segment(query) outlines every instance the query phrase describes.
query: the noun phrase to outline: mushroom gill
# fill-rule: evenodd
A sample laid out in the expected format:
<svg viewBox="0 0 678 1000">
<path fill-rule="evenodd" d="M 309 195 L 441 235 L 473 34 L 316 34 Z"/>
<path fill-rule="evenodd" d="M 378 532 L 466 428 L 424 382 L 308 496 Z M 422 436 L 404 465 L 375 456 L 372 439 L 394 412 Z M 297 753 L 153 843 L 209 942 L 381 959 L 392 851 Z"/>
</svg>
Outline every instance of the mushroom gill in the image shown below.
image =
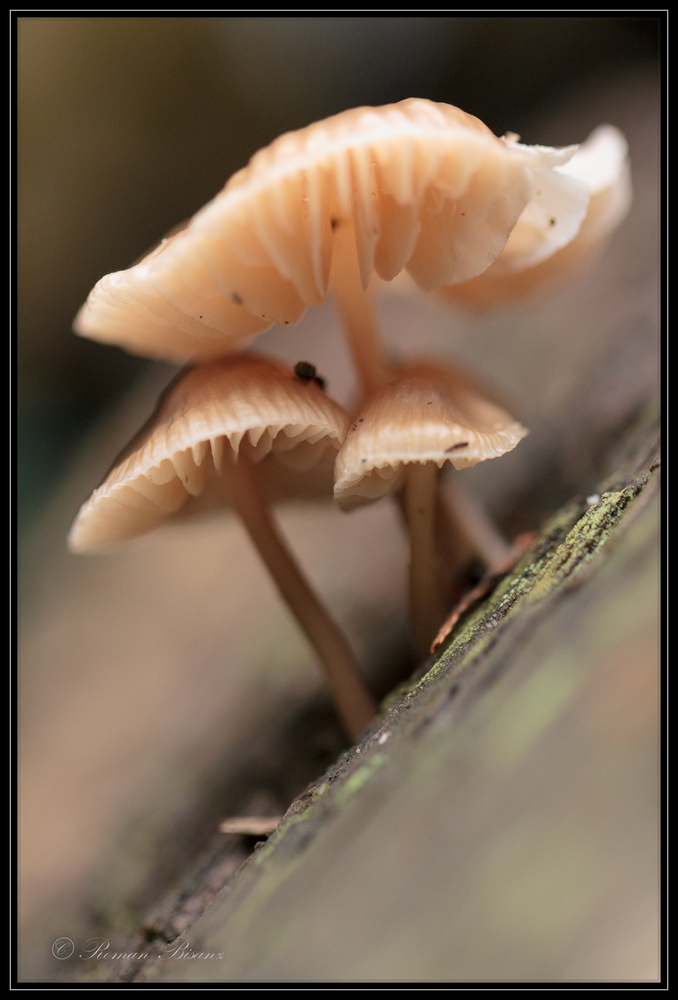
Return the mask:
<svg viewBox="0 0 678 1000">
<path fill-rule="evenodd" d="M 522 146 L 497 138 L 481 121 L 451 106 L 417 98 L 379 108 L 356 108 L 280 137 L 256 154 L 186 226 L 166 240 L 133 267 L 101 278 L 76 317 L 74 328 L 79 334 L 121 345 L 134 352 L 175 361 L 204 360 L 239 350 L 244 340 L 274 324 L 295 324 L 308 305 L 319 306 L 327 296 L 337 223 L 349 224 L 361 283 L 366 289 L 373 271 L 388 281 L 406 267 L 425 290 L 470 279 L 484 271 L 502 251 L 517 220 L 532 201 L 557 200 L 560 222 L 552 238 L 553 251 L 573 237 L 587 208 L 588 190 L 580 180 L 553 170 L 572 156 L 575 146 L 561 150 Z"/>
</svg>

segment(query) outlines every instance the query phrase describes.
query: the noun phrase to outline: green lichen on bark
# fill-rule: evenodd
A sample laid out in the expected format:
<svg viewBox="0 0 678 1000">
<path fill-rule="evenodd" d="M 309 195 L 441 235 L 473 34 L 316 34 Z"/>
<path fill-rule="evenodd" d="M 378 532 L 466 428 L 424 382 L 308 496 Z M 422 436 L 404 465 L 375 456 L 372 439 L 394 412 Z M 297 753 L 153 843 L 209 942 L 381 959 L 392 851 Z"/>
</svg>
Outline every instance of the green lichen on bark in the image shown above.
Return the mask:
<svg viewBox="0 0 678 1000">
<path fill-rule="evenodd" d="M 429 685 L 442 674 L 456 676 L 481 654 L 491 641 L 496 630 L 528 606 L 535 606 L 560 591 L 579 584 L 594 559 L 602 557 L 603 550 L 630 504 L 648 485 L 660 466 L 656 457 L 643 473 L 626 486 L 596 494 L 597 500 L 574 499 L 550 519 L 535 542 L 505 577 L 497 584 L 492 593 L 465 617 L 444 650 L 415 685 L 401 687 L 397 695 L 408 697 Z"/>
</svg>

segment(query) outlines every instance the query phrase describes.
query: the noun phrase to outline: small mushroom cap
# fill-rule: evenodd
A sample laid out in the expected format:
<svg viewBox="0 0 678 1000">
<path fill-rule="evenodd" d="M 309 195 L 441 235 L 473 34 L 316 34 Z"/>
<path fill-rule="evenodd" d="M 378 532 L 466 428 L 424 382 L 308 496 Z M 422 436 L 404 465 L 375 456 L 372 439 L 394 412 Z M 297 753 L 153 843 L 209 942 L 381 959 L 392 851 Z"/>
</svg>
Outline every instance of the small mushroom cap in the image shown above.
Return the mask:
<svg viewBox="0 0 678 1000">
<path fill-rule="evenodd" d="M 605 239 L 625 217 L 631 205 L 632 193 L 627 143 L 622 133 L 613 126 L 603 125 L 595 129 L 566 164 L 555 168 L 556 172 L 576 179 L 586 184 L 590 192 L 588 209 L 579 229 L 570 241 L 558 248 L 552 248 L 553 215 L 546 214 L 537 219 L 532 205 L 528 206 L 516 224 L 502 253 L 484 273 L 462 284 L 442 286 L 439 291 L 448 299 L 477 307 L 489 307 L 545 290 L 575 274 L 604 244 Z"/>
<path fill-rule="evenodd" d="M 465 281 L 484 271 L 500 254 L 517 219 L 534 200 L 538 216 L 558 205 L 559 224 L 551 242 L 571 240 L 584 214 L 589 195 L 585 184 L 552 168 L 569 160 L 576 147 L 560 150 L 526 146 L 497 138 L 481 121 L 451 106 L 417 98 L 378 108 L 355 108 L 274 140 L 228 181 L 223 190 L 185 225 L 130 269 L 107 275 L 97 283 L 73 324 L 77 333 L 123 346 L 130 351 L 176 361 L 205 360 L 239 350 L 244 340 L 272 325 L 296 324 L 308 305 L 321 305 L 327 295 L 333 246 L 333 226 L 344 219 L 352 221 L 362 282 L 366 289 L 373 271 L 389 281 L 406 267 L 422 289 Z"/>
<path fill-rule="evenodd" d="M 263 489 L 270 500 L 315 494 L 318 485 L 331 495 L 331 463 L 346 435 L 349 419 L 340 406 L 327 397 L 316 383 L 299 378 L 279 364 L 251 356 L 239 356 L 191 369 L 163 393 L 154 414 L 116 460 L 108 476 L 79 511 L 69 535 L 69 547 L 76 552 L 94 551 L 147 532 L 168 518 L 182 518 L 225 504 L 219 480 L 223 467 L 239 458 L 262 464 Z"/>
<path fill-rule="evenodd" d="M 430 364 L 417 364 L 403 369 L 390 384 L 371 397 L 366 407 L 350 427 L 345 441 L 336 458 L 334 496 L 344 511 L 369 503 L 400 487 L 404 481 L 403 464 L 434 462 L 440 467 L 448 461 L 458 469 L 473 466 L 486 459 L 497 457 L 513 449 L 528 432 L 497 405 L 489 400 L 467 376 Z"/>
</svg>

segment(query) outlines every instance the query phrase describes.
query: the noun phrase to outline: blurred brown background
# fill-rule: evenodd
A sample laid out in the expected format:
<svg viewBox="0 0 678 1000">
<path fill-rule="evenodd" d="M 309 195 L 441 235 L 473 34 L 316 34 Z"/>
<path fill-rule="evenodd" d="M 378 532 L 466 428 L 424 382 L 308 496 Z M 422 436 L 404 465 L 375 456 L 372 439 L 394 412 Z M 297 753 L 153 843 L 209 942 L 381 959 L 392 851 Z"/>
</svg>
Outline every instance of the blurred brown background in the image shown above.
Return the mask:
<svg viewBox="0 0 678 1000">
<path fill-rule="evenodd" d="M 383 297 L 378 308 L 391 352 L 455 358 L 500 387 L 532 434 L 513 453 L 463 474 L 511 533 L 534 527 L 576 491 L 585 495 L 598 483 L 600 457 L 658 388 L 658 193 L 662 24 L 657 17 L 480 17 L 20 17 L 18 21 L 19 246 L 19 515 L 21 534 L 21 890 L 25 976 L 52 979 L 59 973 L 49 951 L 55 936 L 86 934 L 99 922 L 135 923 L 128 900 L 177 877 L 206 830 L 231 811 L 279 811 L 336 757 L 342 738 L 326 721 L 316 666 L 236 524 L 229 518 L 157 532 L 107 557 L 79 558 L 65 552 L 65 537 L 73 517 L 126 441 L 143 421 L 173 369 L 74 336 L 70 323 L 93 284 L 105 273 L 126 267 L 167 230 L 199 209 L 254 152 L 281 133 L 346 108 L 419 96 L 455 104 L 483 119 L 496 134 L 514 130 L 528 143 L 563 145 L 581 141 L 602 121 L 619 126 L 630 141 L 634 207 L 595 266 L 548 299 L 481 316 L 455 311 L 429 298 Z M 347 631 L 379 694 L 410 669 L 404 608 L 406 548 L 395 508 L 384 502 L 346 516 L 330 506 L 283 511 L 282 525 L 302 563 Z M 307 314 L 294 329 L 262 335 L 253 347 L 288 360 L 314 361 L 338 402 L 351 402 L 353 378 L 330 303 Z"/>
</svg>

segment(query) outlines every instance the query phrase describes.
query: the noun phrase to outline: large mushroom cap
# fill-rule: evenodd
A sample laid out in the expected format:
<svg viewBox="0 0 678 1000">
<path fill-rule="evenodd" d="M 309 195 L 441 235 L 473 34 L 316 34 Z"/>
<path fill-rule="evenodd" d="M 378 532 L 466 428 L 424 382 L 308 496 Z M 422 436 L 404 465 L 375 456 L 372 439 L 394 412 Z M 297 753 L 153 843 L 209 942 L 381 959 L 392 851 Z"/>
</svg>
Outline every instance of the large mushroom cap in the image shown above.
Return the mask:
<svg viewBox="0 0 678 1000">
<path fill-rule="evenodd" d="M 117 459 L 111 472 L 80 510 L 69 534 L 69 547 L 76 552 L 93 551 L 147 532 L 168 518 L 183 516 L 224 502 L 219 476 L 239 456 L 262 465 L 264 488 L 270 499 L 305 494 L 304 474 L 307 470 L 320 468 L 320 479 L 331 495 L 331 462 L 345 437 L 349 418 L 314 382 L 299 377 L 278 364 L 250 356 L 240 356 L 191 369 L 162 396 L 155 413 Z"/>
<path fill-rule="evenodd" d="M 551 253 L 573 237 L 584 214 L 589 195 L 585 183 L 552 169 L 568 160 L 576 147 L 560 150 L 524 146 L 495 137 L 482 122 L 456 108 L 417 98 L 382 107 L 353 109 L 283 136 L 256 154 L 190 222 L 133 267 L 101 278 L 76 318 L 74 328 L 80 334 L 126 347 L 133 352 L 176 360 L 205 360 L 239 349 L 245 339 L 275 324 L 295 324 L 308 305 L 320 305 L 327 295 L 333 244 L 333 225 L 342 220 L 352 221 L 362 282 L 366 288 L 373 270 L 388 281 L 406 267 L 420 286 L 428 291 L 442 284 L 465 281 L 484 271 L 499 256 L 518 217 L 536 198 L 541 215 L 557 204 L 559 219 L 551 235 Z"/>
<path fill-rule="evenodd" d="M 577 179 L 586 184 L 591 194 L 586 214 L 578 231 L 569 242 L 552 252 L 552 215 L 537 212 L 538 203 L 531 203 L 522 214 L 510 235 L 504 250 L 487 270 L 467 282 L 441 287 L 439 292 L 450 300 L 476 307 L 491 307 L 547 289 L 571 276 L 604 245 L 605 239 L 625 217 L 631 205 L 632 192 L 627 143 L 622 133 L 613 126 L 605 125 L 596 128 L 566 164 L 555 168 L 555 172 Z"/>
<path fill-rule="evenodd" d="M 528 432 L 502 409 L 484 396 L 473 383 L 458 371 L 451 371 L 432 364 L 417 364 L 403 369 L 387 386 L 373 395 L 359 417 L 351 426 L 335 463 L 335 500 L 346 511 L 371 502 L 400 487 L 404 480 L 404 464 L 434 462 L 440 467 L 448 461 L 457 469 L 473 466 L 486 459 L 497 457 L 513 449 Z"/>
</svg>

